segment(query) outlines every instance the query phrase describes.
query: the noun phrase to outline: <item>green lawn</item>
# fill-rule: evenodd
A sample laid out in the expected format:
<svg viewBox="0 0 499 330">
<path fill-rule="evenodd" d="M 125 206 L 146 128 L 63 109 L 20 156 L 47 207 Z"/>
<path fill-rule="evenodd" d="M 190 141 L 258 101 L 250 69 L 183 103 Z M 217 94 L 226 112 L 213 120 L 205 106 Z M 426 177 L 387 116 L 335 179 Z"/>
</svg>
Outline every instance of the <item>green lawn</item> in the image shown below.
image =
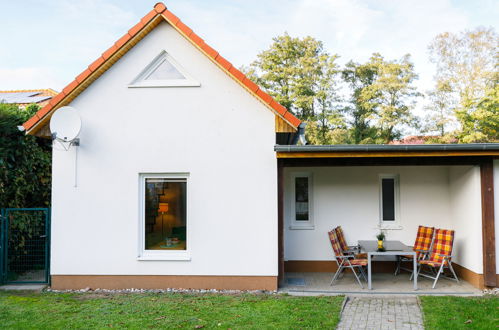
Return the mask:
<svg viewBox="0 0 499 330">
<path fill-rule="evenodd" d="M 495 329 L 499 328 L 499 298 L 493 296 L 475 297 L 470 297 L 424 296 L 420 298 L 424 315 L 425 329 Z"/>
<path fill-rule="evenodd" d="M 218 328 L 222 329 L 253 328 L 334 328 L 338 322 L 343 297 L 294 297 L 283 295 L 260 295 L 244 294 L 238 295 L 158 293 L 142 294 L 55 293 L 48 292 L 42 293 L 0 292 L 0 328 L 34 328 L 41 329 L 82 328 L 104 328 L 108 327 L 131 328 Z"/>
</svg>

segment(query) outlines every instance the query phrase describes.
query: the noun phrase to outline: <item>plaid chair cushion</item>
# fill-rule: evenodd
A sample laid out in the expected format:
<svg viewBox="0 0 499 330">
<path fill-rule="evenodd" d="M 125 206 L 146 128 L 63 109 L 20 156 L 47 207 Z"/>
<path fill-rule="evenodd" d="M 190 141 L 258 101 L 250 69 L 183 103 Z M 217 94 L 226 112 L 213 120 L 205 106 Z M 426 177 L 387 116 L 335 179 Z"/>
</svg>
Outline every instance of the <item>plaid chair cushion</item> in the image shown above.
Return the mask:
<svg viewBox="0 0 499 330">
<path fill-rule="evenodd" d="M 363 266 L 367 266 L 367 259 L 351 259 L 350 262 L 353 265 Z"/>
<path fill-rule="evenodd" d="M 451 257 L 453 245 L 454 235 L 454 230 L 436 229 L 434 241 L 432 250 L 429 257 L 428 261 L 434 264 L 441 264 L 444 257 Z"/>
<path fill-rule="evenodd" d="M 329 232 L 328 233 L 332 248 L 335 255 L 336 256 L 342 256 L 343 254 L 338 240 L 336 234 L 335 230 L 334 229 Z M 341 259 L 337 257 L 337 261 L 341 263 Z"/>
<path fill-rule="evenodd" d="M 415 243 L 413 248 L 414 250 L 425 251 L 429 251 L 430 249 L 434 231 L 434 227 L 430 227 L 420 226 L 419 225 Z"/>
<path fill-rule="evenodd" d="M 349 249 L 345 239 L 343 231 L 341 227 L 342 226 L 337 226 L 334 230 L 335 232 L 340 245 L 340 247 L 342 251 L 346 251 Z"/>
<path fill-rule="evenodd" d="M 439 267 L 443 264 L 440 262 L 441 263 L 435 262 L 430 261 L 432 260 L 418 260 L 419 264 L 422 264 L 438 268 Z M 445 265 L 449 264 L 447 263 L 449 262 L 445 261 Z"/>
</svg>

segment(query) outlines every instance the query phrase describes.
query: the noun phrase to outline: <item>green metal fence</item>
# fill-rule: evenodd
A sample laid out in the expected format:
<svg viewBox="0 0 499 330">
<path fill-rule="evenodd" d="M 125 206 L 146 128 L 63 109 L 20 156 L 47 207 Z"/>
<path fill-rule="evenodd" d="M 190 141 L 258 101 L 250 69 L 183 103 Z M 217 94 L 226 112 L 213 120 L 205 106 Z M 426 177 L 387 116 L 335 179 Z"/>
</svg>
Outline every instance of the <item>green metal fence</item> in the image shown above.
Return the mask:
<svg viewBox="0 0 499 330">
<path fill-rule="evenodd" d="M 6 208 L 1 210 L 0 233 L 0 283 L 49 283 L 50 223 L 50 208 Z"/>
</svg>

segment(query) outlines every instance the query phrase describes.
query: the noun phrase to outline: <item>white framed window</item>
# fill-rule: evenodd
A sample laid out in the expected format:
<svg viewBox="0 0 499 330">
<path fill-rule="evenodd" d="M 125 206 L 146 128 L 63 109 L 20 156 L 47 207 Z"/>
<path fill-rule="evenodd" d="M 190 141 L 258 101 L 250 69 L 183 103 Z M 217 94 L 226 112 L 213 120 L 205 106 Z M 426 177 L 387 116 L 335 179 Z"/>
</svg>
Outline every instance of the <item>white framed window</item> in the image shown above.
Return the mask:
<svg viewBox="0 0 499 330">
<path fill-rule="evenodd" d="M 190 260 L 189 244 L 188 215 L 188 173 L 141 173 L 139 177 L 139 235 L 138 260 Z"/>
<path fill-rule="evenodd" d="M 164 50 L 163 50 L 128 86 L 129 88 L 142 87 L 197 87 L 201 84 L 193 78 L 187 71 Z"/>
<path fill-rule="evenodd" d="M 291 199 L 291 222 L 290 229 L 303 229 L 307 230 L 314 229 L 313 216 L 313 211 L 312 207 L 313 203 L 313 196 L 312 192 L 313 188 L 312 175 L 310 172 L 295 172 L 291 174 L 291 187 L 290 191 Z"/>
<path fill-rule="evenodd" d="M 379 207 L 380 225 L 382 229 L 401 229 L 400 216 L 400 191 L 399 174 L 379 174 Z"/>
</svg>

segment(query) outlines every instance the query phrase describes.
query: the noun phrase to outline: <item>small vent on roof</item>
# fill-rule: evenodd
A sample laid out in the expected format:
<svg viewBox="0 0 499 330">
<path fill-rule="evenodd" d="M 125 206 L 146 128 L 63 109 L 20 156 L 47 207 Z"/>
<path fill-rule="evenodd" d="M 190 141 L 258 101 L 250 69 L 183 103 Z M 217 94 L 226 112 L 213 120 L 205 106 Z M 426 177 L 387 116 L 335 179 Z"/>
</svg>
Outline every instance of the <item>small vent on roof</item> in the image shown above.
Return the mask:
<svg viewBox="0 0 499 330">
<path fill-rule="evenodd" d="M 128 87 L 177 87 L 200 86 L 200 83 L 198 82 L 179 65 L 167 52 L 163 50 L 131 83 Z"/>
</svg>

